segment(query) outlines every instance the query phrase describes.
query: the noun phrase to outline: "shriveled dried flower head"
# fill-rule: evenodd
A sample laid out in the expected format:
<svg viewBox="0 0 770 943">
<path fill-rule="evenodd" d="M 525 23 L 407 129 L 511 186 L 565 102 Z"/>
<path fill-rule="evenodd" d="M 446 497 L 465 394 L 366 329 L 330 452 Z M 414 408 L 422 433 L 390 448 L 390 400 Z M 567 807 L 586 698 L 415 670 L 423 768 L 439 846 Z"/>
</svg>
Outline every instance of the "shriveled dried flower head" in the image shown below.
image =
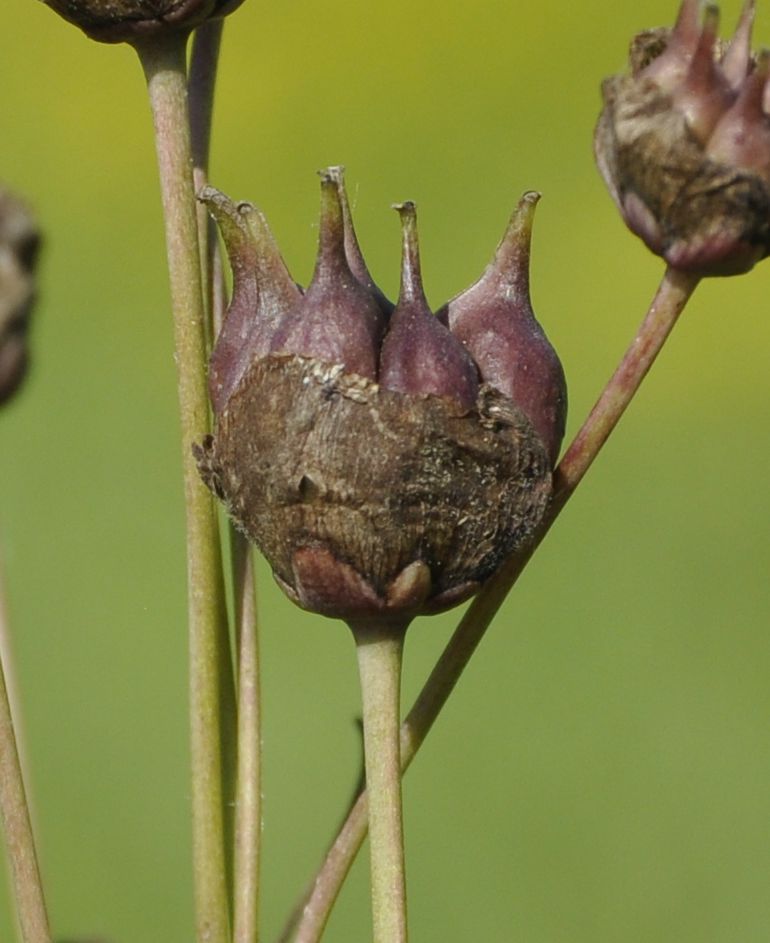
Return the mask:
<svg viewBox="0 0 770 943">
<path fill-rule="evenodd" d="M 44 0 L 44 2 L 68 21 L 80 27 L 90 38 L 107 43 L 126 42 L 136 42 L 156 35 L 180 30 L 189 31 L 207 19 L 226 15 L 239 6 L 242 0 Z"/>
<path fill-rule="evenodd" d="M 541 518 L 551 491 L 551 471 L 564 429 L 566 391 L 562 367 L 531 312 L 527 277 L 534 193 L 522 199 L 493 264 L 476 284 L 433 316 L 423 293 L 414 203 L 399 204 L 403 245 L 400 297 L 395 308 L 374 284 L 355 238 L 340 167 L 323 172 L 319 250 L 313 279 L 304 292 L 295 284 L 282 260 L 262 214 L 250 204 L 234 204 L 210 187 L 202 195 L 220 224 L 234 273 L 233 298 L 210 365 L 210 390 L 216 418 L 215 434 L 196 450 L 203 479 L 226 504 L 237 525 L 261 548 L 285 592 L 304 608 L 345 619 L 402 617 L 444 608 L 468 598 L 508 555 L 526 542 Z"/>
<path fill-rule="evenodd" d="M 674 268 L 701 275 L 730 275 L 747 271 L 770 252 L 770 131 L 768 79 L 770 53 L 763 51 L 753 58 L 750 47 L 755 2 L 747 1 L 734 36 L 728 44 L 718 40 L 719 11 L 715 5 L 706 5 L 701 19 L 697 0 L 684 0 L 674 29 L 647 31 L 636 36 L 631 46 L 630 74 L 611 77 L 603 83 L 604 108 L 596 128 L 595 147 L 599 169 L 628 226 Z"/>
</svg>

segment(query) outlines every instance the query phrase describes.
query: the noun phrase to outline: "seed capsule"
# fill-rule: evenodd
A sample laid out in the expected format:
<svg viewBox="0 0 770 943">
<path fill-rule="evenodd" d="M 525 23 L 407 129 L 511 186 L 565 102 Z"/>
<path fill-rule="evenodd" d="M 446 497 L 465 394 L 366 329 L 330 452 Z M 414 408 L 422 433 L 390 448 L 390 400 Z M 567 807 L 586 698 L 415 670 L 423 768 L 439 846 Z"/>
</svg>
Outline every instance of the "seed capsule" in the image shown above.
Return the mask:
<svg viewBox="0 0 770 943">
<path fill-rule="evenodd" d="M 380 357 L 380 383 L 383 388 L 416 395 L 430 394 L 454 399 L 462 408 L 469 409 L 474 406 L 478 393 L 478 373 L 475 365 L 462 345 L 430 311 L 422 288 L 415 205 L 408 201 L 396 207 L 400 215 L 403 241 L 400 297 L 392 316 L 388 333 L 384 340 Z"/>
<path fill-rule="evenodd" d="M 224 503 L 236 524 L 263 552 L 284 592 L 302 607 L 359 624 L 370 618 L 403 626 L 412 616 L 451 606 L 471 595 L 508 555 L 525 545 L 542 517 L 551 492 L 551 463 L 534 426 L 506 394 L 477 381 L 476 367 L 458 339 L 430 313 L 421 288 L 414 206 L 401 206 L 404 245 L 401 295 L 384 341 L 379 340 L 385 319 L 366 280 L 354 275 L 345 250 L 343 201 L 333 172 L 322 175 L 322 220 L 316 271 L 306 294 L 281 317 L 267 353 L 244 331 L 249 353 L 242 363 L 231 343 L 228 356 L 243 369 L 215 411 L 215 433 L 194 449 L 203 480 Z M 251 244 L 230 204 L 217 214 L 225 233 L 232 225 L 230 260 L 236 270 L 235 282 L 251 307 L 264 292 Z M 225 327 L 241 315 L 241 300 L 234 299 Z"/>
<path fill-rule="evenodd" d="M 482 380 L 504 393 L 529 418 L 544 444 L 551 463 L 555 464 L 565 429 L 567 402 L 566 382 L 560 360 L 535 317 L 530 300 L 529 267 L 532 224 L 539 193 L 525 193 L 513 214 L 493 261 L 476 283 L 447 303 L 436 316 L 448 324 L 452 334 L 464 344 L 478 367 Z"/>
<path fill-rule="evenodd" d="M 345 250 L 345 226 L 339 192 L 333 176 L 325 171 L 321 176 L 321 211 L 318 252 L 314 274 L 305 294 L 280 322 L 272 339 L 271 352 L 297 354 L 331 364 L 340 364 L 349 372 L 375 380 L 377 373 L 377 355 L 386 317 L 369 288 L 359 282 L 350 269 Z"/>
<path fill-rule="evenodd" d="M 770 157 L 770 121 L 762 103 L 768 98 L 766 57 L 762 54 L 756 67 L 750 57 L 750 39 L 754 8 L 753 0 L 746 4 L 732 42 L 726 46 L 717 42 L 718 8 L 708 5 L 699 28 L 695 0 L 684 0 L 676 26 L 670 33 L 645 34 L 632 45 L 632 75 L 608 78 L 603 85 L 604 107 L 596 129 L 595 148 L 599 169 L 628 226 L 674 268 L 700 275 L 730 275 L 747 271 L 770 252 L 770 182 L 766 176 Z"/>
<path fill-rule="evenodd" d="M 209 366 L 209 391 L 215 413 L 220 412 L 250 363 L 269 352 L 276 331 L 287 315 L 302 300 L 302 293 L 288 271 L 263 214 L 250 203 L 235 204 L 213 187 L 205 187 L 198 198 L 207 205 L 218 224 L 225 243 L 233 275 L 233 291 L 224 322 L 211 356 Z"/>
<path fill-rule="evenodd" d="M 43 0 L 46 4 L 65 19 L 81 28 L 90 38 L 107 43 L 127 42 L 132 43 L 159 35 L 181 31 L 189 32 L 205 20 L 227 15 L 239 6 L 242 0 Z"/>
</svg>

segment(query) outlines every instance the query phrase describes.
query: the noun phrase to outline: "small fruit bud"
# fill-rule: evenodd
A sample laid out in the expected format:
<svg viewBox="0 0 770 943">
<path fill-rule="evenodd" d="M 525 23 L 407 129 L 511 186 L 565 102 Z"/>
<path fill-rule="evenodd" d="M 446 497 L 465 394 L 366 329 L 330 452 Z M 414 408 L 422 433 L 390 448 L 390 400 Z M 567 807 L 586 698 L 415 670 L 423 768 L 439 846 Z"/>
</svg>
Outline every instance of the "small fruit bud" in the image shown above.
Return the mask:
<svg viewBox="0 0 770 943">
<path fill-rule="evenodd" d="M 211 355 L 209 366 L 209 392 L 215 413 L 220 412 L 250 363 L 269 352 L 275 332 L 288 312 L 302 300 L 302 293 L 289 274 L 266 220 L 260 210 L 248 203 L 235 204 L 213 187 L 205 187 L 198 198 L 206 204 L 218 224 L 224 240 L 233 274 L 233 291 L 223 325 Z"/>
<path fill-rule="evenodd" d="M 349 372 L 375 380 L 377 372 L 377 354 L 386 319 L 371 291 L 354 276 L 346 257 L 344 220 L 339 192 L 333 175 L 326 171 L 321 174 L 321 211 L 318 252 L 314 274 L 304 296 L 282 320 L 275 333 L 271 345 L 271 352 L 303 355 L 330 364 L 340 364 Z"/>
<path fill-rule="evenodd" d="M 28 364 L 27 338 L 30 314 L 35 294 L 34 270 L 39 246 L 39 235 L 32 216 L 27 207 L 9 191 L 0 186 L 0 405 L 8 400 L 16 391 L 24 378 Z"/>
<path fill-rule="evenodd" d="M 90 38 L 107 43 L 127 42 L 132 43 L 165 33 L 181 31 L 188 32 L 207 19 L 225 16 L 238 7 L 243 0 L 43 0 L 46 4 L 65 19 L 81 28 Z"/>
<path fill-rule="evenodd" d="M 754 0 L 747 1 L 731 44 L 717 42 L 718 8 L 708 4 L 699 28 L 696 0 L 683 0 L 676 26 L 670 33 L 642 34 L 632 46 L 632 75 L 608 78 L 602 86 L 605 106 L 596 128 L 595 147 L 599 169 L 629 228 L 673 268 L 699 275 L 727 275 L 745 272 L 770 252 L 770 181 L 766 170 L 770 162 L 770 120 L 762 104 L 767 97 L 767 67 L 764 55 L 754 66 L 749 51 Z"/>
<path fill-rule="evenodd" d="M 224 501 L 236 525 L 262 550 L 286 594 L 304 608 L 360 624 L 370 618 L 401 626 L 414 615 L 452 606 L 473 594 L 509 554 L 526 544 L 543 515 L 551 493 L 551 462 L 532 424 L 505 394 L 487 385 L 477 388 L 476 368 L 459 341 L 428 310 L 421 287 L 414 206 L 401 206 L 404 246 L 401 295 L 381 351 L 379 335 L 384 319 L 366 279 L 354 277 L 345 252 L 344 212 L 334 172 L 322 175 L 322 216 L 318 262 L 312 282 L 303 298 L 280 319 L 281 342 L 272 341 L 269 354 L 246 338 L 250 360 L 215 413 L 215 433 L 194 449 L 201 475 L 213 492 Z M 258 256 L 228 204 L 212 200 L 230 248 L 230 259 L 246 298 L 263 296 L 262 274 L 246 271 Z M 222 333 L 241 310 L 235 299 Z M 380 353 L 381 383 L 374 382 Z M 233 345 L 229 355 L 242 364 Z"/>
<path fill-rule="evenodd" d="M 403 240 L 400 297 L 391 318 L 389 330 L 384 340 L 380 357 L 380 383 L 383 388 L 413 395 L 428 394 L 454 399 L 462 408 L 471 409 L 475 404 L 478 393 L 478 375 L 476 367 L 465 349 L 443 324 L 430 312 L 422 286 L 415 205 L 409 201 L 395 207 L 400 214 Z"/>
<path fill-rule="evenodd" d="M 384 294 L 374 281 L 364 260 L 356 234 L 344 181 L 344 167 L 340 166 L 329 167 L 327 172 L 337 188 L 342 210 L 343 220 L 345 252 L 349 266 L 356 279 L 370 291 L 381 308 L 386 321 L 390 316 L 394 308 L 393 304 Z"/>
<path fill-rule="evenodd" d="M 560 360 L 534 315 L 530 301 L 529 269 L 532 223 L 539 194 L 530 191 L 524 195 L 513 214 L 493 261 L 475 284 L 448 302 L 436 315 L 466 347 L 479 369 L 482 380 L 504 393 L 528 418 L 543 442 L 551 463 L 555 464 L 565 429 L 567 406 L 566 382 Z"/>
</svg>

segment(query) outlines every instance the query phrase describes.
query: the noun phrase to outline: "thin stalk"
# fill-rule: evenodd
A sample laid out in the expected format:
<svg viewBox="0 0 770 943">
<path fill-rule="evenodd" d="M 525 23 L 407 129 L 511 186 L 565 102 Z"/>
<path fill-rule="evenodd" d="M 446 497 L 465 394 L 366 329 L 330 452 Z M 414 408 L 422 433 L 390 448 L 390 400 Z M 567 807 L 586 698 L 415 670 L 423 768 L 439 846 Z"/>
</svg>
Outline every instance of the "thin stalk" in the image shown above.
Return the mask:
<svg viewBox="0 0 770 943">
<path fill-rule="evenodd" d="M 259 658 L 253 561 L 248 543 L 244 537 L 232 531 L 234 620 L 236 624 L 238 661 L 238 742 L 235 817 L 234 882 L 234 943 L 257 943 L 258 937 L 261 818 L 261 748 Z"/>
<path fill-rule="evenodd" d="M 698 283 L 698 278 L 668 269 L 638 332 L 554 474 L 554 493 L 545 517 L 532 541 L 523 551 L 509 559 L 493 578 L 488 581 L 469 606 L 401 727 L 401 760 L 403 772 L 407 769 L 448 698 L 486 630 L 511 588 L 584 476 L 636 393 Z M 295 937 L 295 943 L 319 943 L 336 898 L 366 835 L 367 823 L 367 797 L 364 791 L 358 798 L 318 872 Z"/>
<path fill-rule="evenodd" d="M 188 85 L 192 160 L 194 168 L 200 168 L 204 174 L 208 171 L 214 96 L 219 56 L 224 23 L 223 18 L 205 20 L 194 33 L 189 72 Z"/>
<path fill-rule="evenodd" d="M 3 660 L 4 653 L 0 651 L 0 807 L 19 923 L 23 943 L 50 943 L 51 938 L 48 919 L 22 771 L 16 740 Z M 0 573 L 0 636 L 6 638 L 8 633 L 7 612 L 2 577 Z"/>
<path fill-rule="evenodd" d="M 194 189 L 197 194 L 208 182 L 208 170 L 215 87 L 224 22 L 223 18 L 205 21 L 194 33 L 188 81 L 189 108 Z M 206 323 L 209 346 L 213 343 L 220 325 L 216 324 L 214 292 L 218 285 L 213 275 L 214 259 L 216 255 L 216 240 L 211 219 L 205 206 L 197 201 L 196 212 L 198 221 L 199 247 L 204 283 L 205 299 L 208 303 Z"/>
<path fill-rule="evenodd" d="M 258 943 L 260 855 L 261 847 L 261 723 L 259 653 L 255 571 L 248 543 L 229 520 L 226 525 L 230 547 L 230 574 L 233 591 L 233 616 L 238 685 L 233 857 L 233 936 L 235 943 Z M 188 83 L 194 184 L 197 193 L 208 181 L 208 167 L 215 86 L 224 19 L 205 21 L 194 34 Z M 197 203 L 200 250 L 208 310 L 209 336 L 213 342 L 222 326 L 226 301 L 224 281 L 216 238 L 206 207 Z"/>
<path fill-rule="evenodd" d="M 227 798 L 223 785 L 223 717 L 234 721 L 232 666 L 229 647 L 217 518 L 212 498 L 200 480 L 191 451 L 193 442 L 200 439 L 210 430 L 205 370 L 205 320 L 192 172 L 185 61 L 186 37 L 177 35 L 158 39 L 136 46 L 146 77 L 154 124 L 166 232 L 181 420 L 187 538 L 193 841 L 193 864 L 196 904 L 196 930 L 199 943 L 227 943 L 229 936 L 229 902 L 227 888 L 227 863 L 223 805 Z"/>
<path fill-rule="evenodd" d="M 405 871 L 401 792 L 401 767 L 399 734 L 401 666 L 406 625 L 382 623 L 367 620 L 351 624 L 357 650 L 362 698 L 366 779 L 369 796 L 368 814 L 370 842 L 371 884 L 374 943 L 407 943 Z"/>
</svg>

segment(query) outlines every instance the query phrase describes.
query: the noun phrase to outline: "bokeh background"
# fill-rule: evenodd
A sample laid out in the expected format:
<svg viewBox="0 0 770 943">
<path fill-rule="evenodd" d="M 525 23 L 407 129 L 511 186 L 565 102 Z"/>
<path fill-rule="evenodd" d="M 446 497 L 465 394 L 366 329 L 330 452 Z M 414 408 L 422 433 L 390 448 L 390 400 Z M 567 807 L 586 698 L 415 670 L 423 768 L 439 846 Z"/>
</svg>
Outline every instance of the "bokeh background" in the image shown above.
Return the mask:
<svg viewBox="0 0 770 943">
<path fill-rule="evenodd" d="M 768 370 L 770 262 L 747 276 L 702 285 L 636 402 L 498 617 L 405 781 L 410 924 L 415 941 L 757 943 L 770 939 L 770 539 Z M 192 941 L 183 537 L 174 366 L 154 153 L 140 69 L 130 49 L 93 44 L 35 0 L 10 0 L 0 38 L 0 177 L 29 196 L 46 231 L 40 297 L 34 328 L 34 368 L 22 396 L 0 415 L 0 519 L 28 765 L 51 914 L 57 936 L 98 935 L 113 943 Z M 673 21 L 673 0 L 444 3 L 398 0 L 382 3 L 247 0 L 225 29 L 211 176 L 218 188 L 264 207 L 297 279 L 307 282 L 316 248 L 317 168 L 345 162 L 360 237 L 376 279 L 393 295 L 398 282 L 399 233 L 392 201 L 418 201 L 427 293 L 435 306 L 474 280 L 491 256 L 512 207 L 524 189 L 542 190 L 534 241 L 533 292 L 536 311 L 563 359 L 570 386 L 570 431 L 575 432 L 641 319 L 663 269 L 622 226 L 593 166 L 591 142 L 602 77 L 622 68 L 628 38 L 639 29 Z M 357 680 L 352 643 L 344 627 L 294 610 L 261 569 L 265 720 L 264 929 L 269 941 L 312 872 L 358 773 Z M 410 703 L 458 618 L 453 613 L 414 624 L 407 647 L 404 698 Z M 331 942 L 369 939 L 366 856 L 354 870 L 327 933 Z M 14 938 L 10 897 L 0 899 L 0 940 Z M 758 13 L 757 43 L 770 43 L 770 8 Z M 738 0 L 727 0 L 723 13 L 730 28 L 739 14 Z"/>
</svg>

